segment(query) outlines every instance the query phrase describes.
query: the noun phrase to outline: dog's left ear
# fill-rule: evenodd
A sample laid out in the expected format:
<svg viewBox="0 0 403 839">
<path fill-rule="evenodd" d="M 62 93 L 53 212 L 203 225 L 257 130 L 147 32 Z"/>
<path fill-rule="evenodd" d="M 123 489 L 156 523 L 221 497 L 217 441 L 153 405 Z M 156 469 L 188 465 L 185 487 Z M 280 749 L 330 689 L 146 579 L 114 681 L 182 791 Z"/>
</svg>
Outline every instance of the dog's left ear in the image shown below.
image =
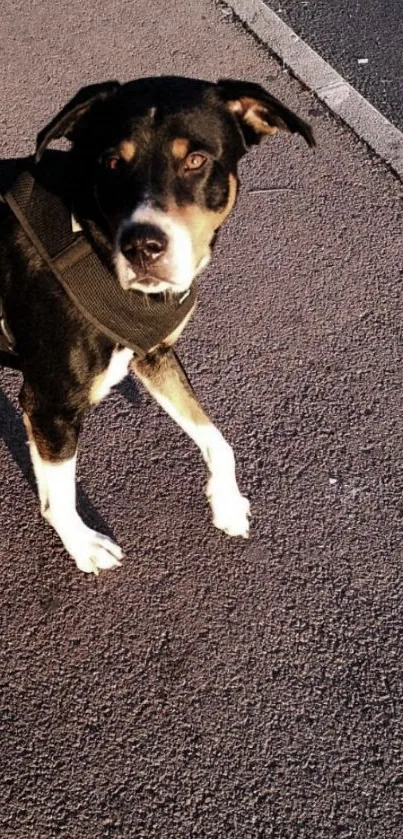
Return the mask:
<svg viewBox="0 0 403 839">
<path fill-rule="evenodd" d="M 92 85 L 81 88 L 78 92 L 54 118 L 51 122 L 38 133 L 37 138 L 35 160 L 38 162 L 48 144 L 53 140 L 62 137 L 70 138 L 73 131 L 76 126 L 81 119 L 89 110 L 95 102 L 108 98 L 116 92 L 120 86 L 120 82 L 115 81 L 106 82 Z"/>
<path fill-rule="evenodd" d="M 309 124 L 296 115 L 258 84 L 247 82 L 223 79 L 218 81 L 217 85 L 220 96 L 237 119 L 241 128 L 246 146 L 258 143 L 266 135 L 272 135 L 281 130 L 291 133 L 298 133 L 305 139 L 309 146 L 314 147 L 316 144 L 312 130 Z"/>
</svg>

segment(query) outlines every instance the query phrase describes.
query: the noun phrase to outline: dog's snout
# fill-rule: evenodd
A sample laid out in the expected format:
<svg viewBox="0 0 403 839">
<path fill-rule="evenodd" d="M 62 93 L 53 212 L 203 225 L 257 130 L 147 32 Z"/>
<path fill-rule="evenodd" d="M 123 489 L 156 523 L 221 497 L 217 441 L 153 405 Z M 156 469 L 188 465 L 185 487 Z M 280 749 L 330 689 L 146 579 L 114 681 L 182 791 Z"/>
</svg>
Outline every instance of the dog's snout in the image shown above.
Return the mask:
<svg viewBox="0 0 403 839">
<path fill-rule="evenodd" d="M 156 226 L 149 224 L 135 224 L 125 229 L 121 237 L 120 247 L 123 254 L 131 263 L 137 259 L 147 262 L 155 262 L 168 249 L 168 239 L 165 233 Z"/>
</svg>

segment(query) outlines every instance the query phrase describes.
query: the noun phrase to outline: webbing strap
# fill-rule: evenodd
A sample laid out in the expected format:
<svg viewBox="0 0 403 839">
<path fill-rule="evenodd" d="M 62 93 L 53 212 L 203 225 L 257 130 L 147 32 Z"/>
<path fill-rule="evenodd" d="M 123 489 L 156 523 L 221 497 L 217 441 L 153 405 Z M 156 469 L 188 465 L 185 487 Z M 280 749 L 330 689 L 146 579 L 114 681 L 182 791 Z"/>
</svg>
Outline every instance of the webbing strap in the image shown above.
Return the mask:
<svg viewBox="0 0 403 839">
<path fill-rule="evenodd" d="M 198 285 L 194 282 L 189 291 L 181 295 L 146 294 L 135 290 L 124 291 L 116 277 L 103 262 L 82 233 L 73 234 L 71 228 L 71 212 L 64 199 L 35 178 L 35 169 L 25 168 L 4 197 L 19 223 L 39 254 L 80 312 L 94 326 L 114 342 L 129 347 L 141 358 L 168 337 L 180 324 L 195 305 Z M 46 167 L 46 154 L 41 165 Z M 58 173 L 60 180 L 60 163 Z"/>
</svg>

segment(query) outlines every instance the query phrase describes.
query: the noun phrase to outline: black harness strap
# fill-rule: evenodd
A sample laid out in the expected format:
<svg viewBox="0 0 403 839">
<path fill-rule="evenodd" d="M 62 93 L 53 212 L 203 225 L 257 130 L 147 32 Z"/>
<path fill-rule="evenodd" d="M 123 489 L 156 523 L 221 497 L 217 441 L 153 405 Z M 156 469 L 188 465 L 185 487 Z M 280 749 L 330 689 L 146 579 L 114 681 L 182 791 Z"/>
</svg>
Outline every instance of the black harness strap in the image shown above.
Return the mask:
<svg viewBox="0 0 403 839">
<path fill-rule="evenodd" d="M 164 341 L 182 322 L 195 306 L 198 285 L 194 282 L 188 291 L 178 295 L 146 294 L 136 290 L 123 290 L 117 278 L 91 246 L 83 232 L 74 233 L 71 224 L 71 204 L 60 189 L 52 185 L 62 179 L 60 169 L 60 152 L 58 162 L 58 171 L 52 179 L 50 152 L 49 157 L 45 154 L 40 166 L 47 177 L 37 178 L 32 159 L 3 197 L 37 251 L 77 308 L 88 321 L 115 343 L 128 347 L 139 357 L 144 357 L 151 349 Z"/>
</svg>

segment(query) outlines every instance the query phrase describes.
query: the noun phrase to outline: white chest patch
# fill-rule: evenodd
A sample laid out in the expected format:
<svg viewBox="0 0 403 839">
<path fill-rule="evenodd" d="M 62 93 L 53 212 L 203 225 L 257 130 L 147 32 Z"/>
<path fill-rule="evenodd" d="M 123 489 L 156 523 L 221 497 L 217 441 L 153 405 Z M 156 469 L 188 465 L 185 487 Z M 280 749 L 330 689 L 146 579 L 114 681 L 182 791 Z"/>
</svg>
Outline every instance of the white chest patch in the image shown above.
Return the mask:
<svg viewBox="0 0 403 839">
<path fill-rule="evenodd" d="M 95 405 L 102 400 L 109 392 L 111 388 L 124 378 L 128 371 L 128 366 L 133 356 L 133 351 L 127 348 L 113 351 L 109 365 L 103 372 L 96 377 L 92 385 L 90 395 L 90 402 Z"/>
</svg>

